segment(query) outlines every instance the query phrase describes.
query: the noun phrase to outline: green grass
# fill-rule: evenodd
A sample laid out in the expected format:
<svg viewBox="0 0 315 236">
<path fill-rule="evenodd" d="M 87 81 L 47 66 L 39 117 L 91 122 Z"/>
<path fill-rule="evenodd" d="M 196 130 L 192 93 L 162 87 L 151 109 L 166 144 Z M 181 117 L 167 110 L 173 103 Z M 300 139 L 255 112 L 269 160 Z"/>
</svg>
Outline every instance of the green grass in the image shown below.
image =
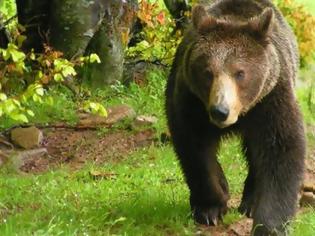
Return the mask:
<svg viewBox="0 0 315 236">
<path fill-rule="evenodd" d="M 4 236 L 19 235 L 149 235 L 193 235 L 197 230 L 190 216 L 187 187 L 184 183 L 182 175 L 171 146 L 154 146 L 137 151 L 131 155 L 122 163 L 108 163 L 102 166 L 90 165 L 78 172 L 70 173 L 65 169 L 36 176 L 30 175 L 22 177 L 18 174 L 3 172 L 0 181 L 0 235 Z M 242 190 L 239 181 L 244 178 L 244 164 L 237 154 L 234 160 L 230 155 L 238 150 L 238 145 L 235 141 L 229 149 L 221 153 L 220 158 L 228 174 L 232 193 L 237 195 Z M 89 174 L 92 169 L 106 173 L 115 173 L 116 178 L 110 179 L 95 180 Z M 225 223 L 229 224 L 240 218 L 238 213 L 233 211 L 225 217 Z"/>
<path fill-rule="evenodd" d="M 123 235 L 163 235 L 167 232 L 171 232 L 177 235 L 182 235 L 192 230 L 193 222 L 188 218 L 189 210 L 187 199 L 187 191 L 170 147 L 150 148 L 141 150 L 131 155 L 126 162 L 117 164 L 109 163 L 101 167 L 90 165 L 80 172 L 70 173 L 65 169 L 37 176 L 22 177 L 12 174 L 0 180 L 0 194 L 1 204 L 0 217 L 1 215 L 0 235 L 110 235 L 114 234 Z M 117 175 L 116 179 L 95 180 L 89 176 L 89 170 L 96 170 L 106 172 L 113 172 Z"/>
<path fill-rule="evenodd" d="M 313 209 L 309 209 L 308 211 L 301 215 L 296 218 L 292 226 L 292 235 L 297 236 L 313 236 L 315 233 L 315 210 Z"/>
</svg>

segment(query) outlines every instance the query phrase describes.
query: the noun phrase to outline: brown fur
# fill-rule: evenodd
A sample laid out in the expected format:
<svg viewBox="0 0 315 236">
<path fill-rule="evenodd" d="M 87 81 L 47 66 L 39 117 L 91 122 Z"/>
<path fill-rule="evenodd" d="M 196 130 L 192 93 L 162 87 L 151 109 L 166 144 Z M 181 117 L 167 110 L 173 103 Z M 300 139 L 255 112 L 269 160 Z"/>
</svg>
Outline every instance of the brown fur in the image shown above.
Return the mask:
<svg viewBox="0 0 315 236">
<path fill-rule="evenodd" d="M 226 211 L 227 201 L 229 197 L 228 185 L 216 156 L 217 149 L 222 136 L 230 132 L 238 132 L 243 140 L 244 151 L 249 167 L 249 173 L 245 185 L 240 211 L 254 217 L 254 226 L 258 226 L 253 235 L 268 235 L 272 232 L 285 233 L 284 225 L 294 214 L 298 191 L 303 173 L 305 150 L 304 128 L 293 90 L 293 86 L 298 66 L 298 55 L 295 37 L 281 14 L 269 0 L 217 0 L 193 8 L 192 25 L 187 31 L 182 42 L 178 48 L 169 79 L 166 92 L 166 106 L 169 127 L 172 135 L 174 146 L 191 192 L 190 201 L 195 220 L 204 224 L 214 224 Z"/>
</svg>

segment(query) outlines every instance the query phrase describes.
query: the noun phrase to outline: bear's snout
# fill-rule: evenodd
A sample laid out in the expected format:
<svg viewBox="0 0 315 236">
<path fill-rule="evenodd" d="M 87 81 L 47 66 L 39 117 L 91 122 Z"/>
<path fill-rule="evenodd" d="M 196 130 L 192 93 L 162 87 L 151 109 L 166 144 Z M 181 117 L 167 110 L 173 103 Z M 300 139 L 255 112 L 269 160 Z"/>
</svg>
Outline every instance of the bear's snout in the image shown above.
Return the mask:
<svg viewBox="0 0 315 236">
<path fill-rule="evenodd" d="M 217 122 L 222 122 L 226 121 L 226 120 L 229 115 L 229 109 L 226 107 L 222 105 L 215 105 L 210 107 L 210 115 L 211 119 L 212 119 Z"/>
</svg>

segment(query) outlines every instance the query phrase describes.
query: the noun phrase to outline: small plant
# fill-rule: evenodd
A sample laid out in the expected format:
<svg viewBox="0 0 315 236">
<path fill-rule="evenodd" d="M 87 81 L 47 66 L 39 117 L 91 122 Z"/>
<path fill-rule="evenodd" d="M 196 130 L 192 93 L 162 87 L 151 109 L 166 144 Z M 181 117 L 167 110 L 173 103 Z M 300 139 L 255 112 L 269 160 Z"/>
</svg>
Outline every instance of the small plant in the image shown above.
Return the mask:
<svg viewBox="0 0 315 236">
<path fill-rule="evenodd" d="M 276 5 L 278 6 L 292 27 L 296 36 L 298 41 L 301 60 L 301 67 L 305 67 L 305 66 L 314 62 L 315 56 L 315 26 L 314 28 L 315 22 L 315 16 L 314 16 L 308 12 L 304 5 L 300 4 L 293 0 L 275 0 Z"/>
<path fill-rule="evenodd" d="M 102 104 L 96 102 L 86 101 L 83 104 L 83 108 L 85 112 L 91 113 L 94 114 L 98 114 L 105 117 L 108 115 L 106 110 L 103 106 Z"/>
<path fill-rule="evenodd" d="M 181 36 L 181 32 L 174 32 L 175 26 L 174 22 L 169 14 L 166 9 L 161 7 L 161 4 L 155 3 L 151 3 L 147 0 L 141 0 L 139 9 L 138 13 L 138 17 L 141 21 L 144 26 L 143 30 L 140 34 L 142 40 L 135 46 L 127 49 L 127 56 L 133 58 L 137 58 L 140 60 L 150 61 L 153 62 L 158 61 L 162 63 L 167 65 L 171 64 L 177 46 L 180 40 Z"/>
<path fill-rule="evenodd" d="M 28 122 L 28 116 L 34 116 L 33 111 L 28 107 L 28 103 L 32 101 L 36 103 L 42 103 L 48 100 L 41 100 L 45 93 L 45 90 L 49 88 L 49 85 L 63 82 L 63 81 L 69 77 L 75 77 L 77 73 L 75 68 L 83 65 L 87 63 L 98 63 L 101 61 L 95 53 L 89 56 L 77 58 L 70 61 L 62 57 L 63 53 L 53 50 L 50 46 L 45 46 L 45 52 L 40 54 L 36 54 L 33 52 L 25 53 L 15 44 L 9 43 L 7 49 L 0 49 L 0 116 L 6 116 L 11 119 L 21 122 Z M 84 106 L 89 106 L 91 112 L 97 113 L 98 112 L 102 115 L 106 115 L 106 110 L 102 105 L 97 103 L 87 102 Z M 17 44 L 20 46 L 23 40 L 19 40 Z M 21 39 L 19 36 L 17 39 Z"/>
</svg>

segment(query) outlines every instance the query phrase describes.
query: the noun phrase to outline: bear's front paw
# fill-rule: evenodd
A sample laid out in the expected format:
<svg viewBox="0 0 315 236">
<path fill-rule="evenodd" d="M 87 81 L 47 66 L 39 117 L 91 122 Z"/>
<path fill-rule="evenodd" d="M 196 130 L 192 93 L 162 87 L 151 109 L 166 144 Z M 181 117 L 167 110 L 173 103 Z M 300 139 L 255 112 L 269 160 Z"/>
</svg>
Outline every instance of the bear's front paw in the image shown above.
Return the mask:
<svg viewBox="0 0 315 236">
<path fill-rule="evenodd" d="M 204 225 L 209 226 L 213 226 L 217 225 L 219 220 L 222 220 L 223 215 L 226 214 L 227 210 L 227 207 L 225 206 L 219 206 L 203 207 L 195 206 L 197 207 L 193 207 L 192 211 L 195 222 Z"/>
</svg>

